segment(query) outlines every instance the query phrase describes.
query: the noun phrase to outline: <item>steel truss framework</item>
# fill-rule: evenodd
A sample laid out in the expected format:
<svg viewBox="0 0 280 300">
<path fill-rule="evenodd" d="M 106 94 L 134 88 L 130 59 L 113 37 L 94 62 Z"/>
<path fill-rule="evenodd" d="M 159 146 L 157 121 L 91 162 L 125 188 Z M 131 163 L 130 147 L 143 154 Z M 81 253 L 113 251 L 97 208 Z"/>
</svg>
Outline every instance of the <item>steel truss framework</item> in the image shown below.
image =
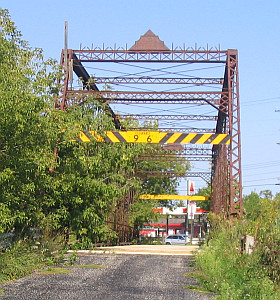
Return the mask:
<svg viewBox="0 0 280 300">
<path fill-rule="evenodd" d="M 131 115 L 127 115 L 121 114 L 123 115 L 117 115 L 117 118 L 121 119 L 125 119 L 144 120 L 217 120 L 217 116 L 213 116 L 195 115 L 141 115 L 137 114 Z"/>
<path fill-rule="evenodd" d="M 212 159 L 212 149 L 206 149 L 194 147 L 188 147 L 182 148 L 180 146 L 180 150 L 176 151 L 176 150 L 171 151 L 165 150 L 163 154 L 162 150 L 161 152 L 154 152 L 152 156 L 148 153 L 144 153 L 140 154 L 139 155 L 135 160 L 142 161 L 142 160 L 147 161 L 176 161 L 180 160 L 184 161 L 188 160 L 189 161 L 211 161 Z"/>
<path fill-rule="evenodd" d="M 77 90 L 75 91 L 71 90 L 67 92 L 67 102 L 71 102 L 74 101 L 81 104 L 86 101 L 89 94 L 92 94 L 95 99 L 107 102 L 108 103 L 118 103 L 122 104 L 133 103 L 144 104 L 148 103 L 153 104 L 163 103 L 176 104 L 210 105 L 211 105 L 217 109 L 223 111 L 225 114 L 227 111 L 227 97 L 226 93 L 218 92 L 152 92 L 112 91 L 97 91 L 89 90 L 91 91 Z M 220 101 L 222 97 L 223 101 Z"/>
<path fill-rule="evenodd" d="M 110 48 L 104 49 L 102 50 L 97 48 L 92 50 L 75 50 L 74 52 L 80 62 L 101 62 L 99 61 L 108 62 L 163 62 L 204 63 L 225 63 L 227 60 L 227 51 L 213 50 L 195 50 L 191 49 L 183 50 L 163 50 L 165 51 L 146 50 L 136 51 L 121 49 L 114 50 Z"/>
<path fill-rule="evenodd" d="M 162 156 L 164 157 L 159 156 L 155 156 L 141 157 L 136 158 L 135 161 L 155 161 L 172 162 L 178 162 L 180 161 L 185 162 L 186 160 L 189 161 L 211 161 L 211 157 L 203 157 L 197 156 L 199 157 L 183 156 L 173 155 L 175 157 L 170 157 Z"/>
<path fill-rule="evenodd" d="M 156 153 L 153 153 L 153 156 L 167 156 L 165 157 L 177 155 L 181 156 L 183 155 L 194 156 L 192 155 L 199 156 L 211 156 L 212 158 L 212 149 L 208 147 L 208 148 L 202 147 L 204 146 L 199 145 L 195 146 L 193 145 L 190 147 L 181 147 L 180 145 L 180 149 L 177 150 L 179 151 L 174 151 L 174 149 L 171 149 L 170 153 L 167 151 L 164 153 L 160 152 Z M 150 156 L 150 154 L 147 154 L 143 153 L 138 156 Z M 168 147 L 166 150 L 169 150 Z"/>
<path fill-rule="evenodd" d="M 211 174 L 210 172 L 176 172 L 168 171 L 164 172 L 156 171 L 136 171 L 136 174 L 141 177 L 168 177 L 172 178 L 177 177 L 199 177 L 206 181 L 206 182 L 210 184 Z"/>
<path fill-rule="evenodd" d="M 107 104 L 107 109 L 112 116 L 116 129 L 122 129 L 119 117 L 110 107 L 110 103 L 141 104 L 156 104 L 160 103 L 201 105 L 214 107 L 218 115 L 208 117 L 216 120 L 215 127 L 211 129 L 197 128 L 197 132 L 211 132 L 228 134 L 231 141 L 230 145 L 214 145 L 211 150 L 206 150 L 207 156 L 196 150 L 191 155 L 191 150 L 185 155 L 194 156 L 196 160 L 206 160 L 211 151 L 212 161 L 211 182 L 212 188 L 211 211 L 229 216 L 242 214 L 241 157 L 239 86 L 238 69 L 238 55 L 237 50 L 203 49 L 199 48 L 175 49 L 169 50 L 166 46 L 159 48 L 148 46 L 143 49 L 143 42 L 137 50 L 137 41 L 131 49 L 120 48 L 116 49 L 108 48 L 84 49 L 76 50 L 66 49 L 62 51 L 61 64 L 64 69 L 63 85 L 60 97 L 56 98 L 56 106 L 60 109 L 65 109 L 75 103 L 83 104 L 89 95 Z M 224 67 L 223 78 L 182 77 L 177 78 L 165 77 L 144 77 L 124 76 L 110 77 L 102 76 L 92 79 L 83 64 L 88 63 L 98 64 L 107 63 L 152 63 L 203 64 L 208 65 L 218 64 Z M 132 91 L 100 91 L 97 85 L 101 83 L 118 85 L 122 84 L 172 84 L 189 85 L 205 87 L 204 91 L 165 92 L 153 91 L 138 92 Z M 76 90 L 70 87 L 73 79 L 73 72 L 82 81 L 82 89 Z M 186 176 L 199 176 L 208 182 L 210 178 L 208 173 L 202 172 L 190 173 Z M 181 176 L 175 173 L 165 174 L 155 174 L 149 172 L 144 176 Z M 205 88 L 210 85 L 216 85 L 220 90 L 210 91 Z M 184 118 L 201 120 L 199 116 L 190 115 Z M 174 116 L 174 120 L 178 120 L 179 116 Z M 178 133 L 178 127 L 174 130 Z M 161 157 L 157 154 L 156 159 Z M 139 159 L 145 157 L 140 155 Z"/>
<path fill-rule="evenodd" d="M 95 77 L 94 79 L 94 83 L 97 84 L 187 84 L 196 85 L 198 86 L 207 84 L 208 85 L 222 85 L 223 83 L 223 79 L 221 78 L 164 78 L 142 77 L 126 77 L 122 78 L 118 77 Z"/>
<path fill-rule="evenodd" d="M 161 127 L 161 129 L 162 131 L 175 132 L 189 133 L 193 132 L 200 133 L 214 133 L 216 132 L 215 129 L 211 128 L 192 128 L 194 127 L 186 128 L 170 128 L 172 127 L 165 128 Z M 153 127 L 138 127 L 136 128 L 125 128 L 128 130 L 139 130 L 154 131 L 155 128 Z M 117 118 L 116 116 L 116 120 L 119 120 L 118 116 Z"/>
</svg>

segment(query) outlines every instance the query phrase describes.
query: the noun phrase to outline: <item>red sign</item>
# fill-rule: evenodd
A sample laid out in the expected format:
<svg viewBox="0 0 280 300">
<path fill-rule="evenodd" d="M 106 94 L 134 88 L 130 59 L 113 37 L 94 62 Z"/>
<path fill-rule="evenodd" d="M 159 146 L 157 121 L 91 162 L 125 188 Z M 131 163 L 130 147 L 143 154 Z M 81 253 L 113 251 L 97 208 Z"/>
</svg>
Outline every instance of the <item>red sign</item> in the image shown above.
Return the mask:
<svg viewBox="0 0 280 300">
<path fill-rule="evenodd" d="M 194 186 L 193 182 L 191 182 L 190 187 L 190 192 L 194 192 Z"/>
</svg>

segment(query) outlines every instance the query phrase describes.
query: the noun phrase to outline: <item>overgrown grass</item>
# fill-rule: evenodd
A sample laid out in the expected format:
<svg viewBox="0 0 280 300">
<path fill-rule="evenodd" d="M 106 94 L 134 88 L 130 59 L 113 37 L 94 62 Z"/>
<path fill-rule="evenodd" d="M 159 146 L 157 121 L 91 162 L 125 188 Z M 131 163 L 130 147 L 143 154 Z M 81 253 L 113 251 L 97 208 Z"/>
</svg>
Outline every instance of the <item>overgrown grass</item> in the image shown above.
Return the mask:
<svg viewBox="0 0 280 300">
<path fill-rule="evenodd" d="M 4 283 L 8 281 L 14 280 L 30 274 L 34 271 L 38 270 L 46 266 L 50 266 L 49 268 L 38 271 L 38 274 L 62 274 L 74 272 L 66 267 L 85 268 L 104 269 L 107 267 L 100 265 L 74 265 L 78 257 L 77 253 L 73 253 L 69 258 L 69 262 L 65 264 L 61 264 L 61 262 L 64 257 L 65 250 L 63 240 L 60 236 L 54 238 L 52 237 L 46 236 L 36 241 L 32 240 L 18 241 L 14 243 L 4 252 L 0 253 L 0 283 Z M 62 265 L 66 266 L 64 267 L 57 267 Z"/>
<path fill-rule="evenodd" d="M 246 232 L 248 227 L 248 222 L 245 220 L 215 220 L 213 235 L 207 246 L 205 245 L 203 251 L 197 255 L 196 264 L 198 271 L 195 275 L 204 288 L 220 295 L 215 299 L 225 299 L 238 300 L 242 299 L 263 300 L 272 300 L 280 299 L 280 293 L 276 278 L 271 277 L 270 269 L 267 265 L 263 264 L 263 252 L 261 244 L 257 244 L 252 254 L 241 253 L 240 244 L 240 236 Z"/>
<path fill-rule="evenodd" d="M 61 242 L 59 238 L 51 238 L 42 238 L 40 242 L 38 241 L 18 241 L 14 243 L 8 248 L 6 252 L 0 253 L 0 283 L 2 283 L 16 279 L 30 274 L 35 270 L 42 268 L 44 266 L 57 264 L 61 260 L 63 256 Z"/>
<path fill-rule="evenodd" d="M 201 293 L 208 293 L 208 290 L 202 289 L 201 287 L 193 285 L 186 285 L 188 286 L 183 286 L 183 288 L 194 291 Z"/>
<path fill-rule="evenodd" d="M 35 269 L 42 267 L 45 264 L 44 257 L 39 251 L 31 250 L 29 246 L 22 243 L 18 243 L 11 248 L 11 249 L 4 253 L 0 254 L 0 283 L 1 283 L 19 278 L 31 273 Z"/>
</svg>

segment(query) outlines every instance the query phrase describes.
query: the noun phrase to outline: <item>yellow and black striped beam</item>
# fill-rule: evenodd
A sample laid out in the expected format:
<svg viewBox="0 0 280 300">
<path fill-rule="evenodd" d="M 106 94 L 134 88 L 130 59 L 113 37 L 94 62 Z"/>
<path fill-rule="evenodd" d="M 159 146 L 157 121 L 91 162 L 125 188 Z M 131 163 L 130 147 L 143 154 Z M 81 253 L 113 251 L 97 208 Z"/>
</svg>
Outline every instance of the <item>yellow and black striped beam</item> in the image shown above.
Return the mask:
<svg viewBox="0 0 280 300">
<path fill-rule="evenodd" d="M 86 131 L 80 133 L 79 136 L 78 141 L 86 142 L 90 142 L 95 140 L 99 142 L 104 142 L 117 143 L 121 142 L 130 143 L 152 143 L 167 144 L 171 143 L 180 144 L 210 144 L 214 145 L 221 144 L 230 145 L 230 139 L 229 135 L 225 134 L 219 134 L 207 133 L 203 134 L 195 133 L 177 133 L 154 131 L 105 131 L 103 136 L 94 131 Z"/>
<path fill-rule="evenodd" d="M 157 195 L 145 194 L 138 197 L 141 199 L 158 200 L 182 200 L 199 201 L 204 201 L 209 200 L 209 197 L 205 196 L 193 195 Z"/>
</svg>

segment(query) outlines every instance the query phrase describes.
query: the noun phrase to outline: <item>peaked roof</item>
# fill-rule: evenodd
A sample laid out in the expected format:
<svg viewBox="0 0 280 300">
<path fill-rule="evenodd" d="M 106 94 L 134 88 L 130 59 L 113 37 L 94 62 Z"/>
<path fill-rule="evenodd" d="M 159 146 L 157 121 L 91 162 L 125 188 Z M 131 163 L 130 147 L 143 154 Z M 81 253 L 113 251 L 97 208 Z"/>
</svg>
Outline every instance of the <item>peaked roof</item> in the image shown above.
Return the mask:
<svg viewBox="0 0 280 300">
<path fill-rule="evenodd" d="M 164 42 L 160 40 L 158 36 L 154 34 L 151 30 L 148 30 L 145 34 L 141 36 L 139 40 L 135 42 L 135 43 L 130 49 L 130 50 L 137 51 L 145 50 L 148 51 L 161 51 L 165 50 L 170 51 L 170 49 L 166 46 L 165 46 Z"/>
</svg>

